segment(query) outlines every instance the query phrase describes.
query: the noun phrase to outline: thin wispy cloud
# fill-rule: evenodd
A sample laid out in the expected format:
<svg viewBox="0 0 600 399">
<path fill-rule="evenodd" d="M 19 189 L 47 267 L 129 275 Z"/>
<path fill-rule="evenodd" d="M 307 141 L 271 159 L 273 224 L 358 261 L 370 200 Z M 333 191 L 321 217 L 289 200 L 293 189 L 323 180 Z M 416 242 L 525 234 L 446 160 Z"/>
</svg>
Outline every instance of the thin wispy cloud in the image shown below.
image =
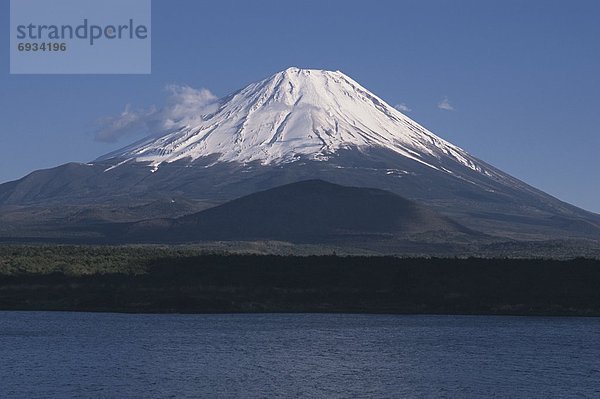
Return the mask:
<svg viewBox="0 0 600 399">
<path fill-rule="evenodd" d="M 115 142 L 123 137 L 132 135 L 147 134 L 148 128 L 148 121 L 156 115 L 157 110 L 152 107 L 146 110 L 132 110 L 131 105 L 127 104 L 123 112 L 117 116 L 105 117 L 101 118 L 97 123 L 99 126 L 96 131 L 94 137 L 96 141 L 105 142 Z"/>
<path fill-rule="evenodd" d="M 403 112 L 411 112 L 412 110 L 412 109 L 408 107 L 405 103 L 399 103 L 394 106 L 398 111 Z"/>
<path fill-rule="evenodd" d="M 437 107 L 440 109 L 448 111 L 454 111 L 455 109 L 450 103 L 448 97 L 445 97 L 442 101 L 438 103 Z"/>
<path fill-rule="evenodd" d="M 144 109 L 135 110 L 128 104 L 122 113 L 117 116 L 104 117 L 100 119 L 94 137 L 96 141 L 105 142 L 115 142 L 124 137 L 135 135 L 141 135 L 158 134 L 177 129 L 183 126 L 192 125 L 200 121 L 202 116 L 217 110 L 217 97 L 206 89 L 197 89 L 187 86 L 169 85 L 165 87 L 168 94 L 166 104 L 162 109 L 154 106 Z"/>
</svg>

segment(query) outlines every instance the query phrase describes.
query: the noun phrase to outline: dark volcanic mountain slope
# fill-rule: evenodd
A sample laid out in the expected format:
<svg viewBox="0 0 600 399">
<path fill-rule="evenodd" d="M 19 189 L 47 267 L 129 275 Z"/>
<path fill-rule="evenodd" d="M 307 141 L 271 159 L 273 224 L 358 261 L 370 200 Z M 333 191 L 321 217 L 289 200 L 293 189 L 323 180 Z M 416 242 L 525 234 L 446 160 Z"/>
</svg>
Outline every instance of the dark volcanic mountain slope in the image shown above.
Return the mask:
<svg viewBox="0 0 600 399">
<path fill-rule="evenodd" d="M 473 235 L 477 234 L 428 208 L 389 192 L 377 189 L 340 186 L 320 180 L 310 180 L 286 185 L 249 195 L 210 209 L 172 221 L 163 220 L 143 222 L 132 225 L 127 235 L 134 240 L 163 242 L 173 240 L 183 242 L 210 240 L 277 240 L 303 242 L 317 242 L 369 236 L 407 237 L 413 234 L 431 232 Z"/>
</svg>

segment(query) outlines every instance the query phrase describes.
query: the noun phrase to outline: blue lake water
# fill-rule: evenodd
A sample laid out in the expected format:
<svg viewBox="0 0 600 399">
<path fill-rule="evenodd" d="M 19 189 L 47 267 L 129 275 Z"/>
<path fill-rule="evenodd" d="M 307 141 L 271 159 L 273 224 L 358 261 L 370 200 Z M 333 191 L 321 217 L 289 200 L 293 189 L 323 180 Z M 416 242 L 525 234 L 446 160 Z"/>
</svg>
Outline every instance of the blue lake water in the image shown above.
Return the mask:
<svg viewBox="0 0 600 399">
<path fill-rule="evenodd" d="M 303 397 L 308 398 L 331 397 L 444 397 L 448 398 L 467 397 L 600 397 L 600 318 L 552 318 L 520 317 L 349 315 L 331 314 L 189 315 L 144 315 L 38 312 L 0 312 L 0 398 L 126 398 Z"/>
</svg>

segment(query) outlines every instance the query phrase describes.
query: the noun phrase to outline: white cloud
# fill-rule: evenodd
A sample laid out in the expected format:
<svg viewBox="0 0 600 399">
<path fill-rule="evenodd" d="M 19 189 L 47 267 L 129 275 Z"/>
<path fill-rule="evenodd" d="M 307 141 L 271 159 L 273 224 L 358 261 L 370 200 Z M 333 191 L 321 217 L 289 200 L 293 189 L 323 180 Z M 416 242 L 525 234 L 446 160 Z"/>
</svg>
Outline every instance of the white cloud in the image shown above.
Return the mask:
<svg viewBox="0 0 600 399">
<path fill-rule="evenodd" d="M 438 103 L 437 107 L 440 109 L 449 111 L 453 111 L 455 110 L 453 106 L 450 103 L 447 96 L 442 101 Z"/>
<path fill-rule="evenodd" d="M 399 103 L 394 106 L 398 111 L 405 112 L 411 112 L 412 110 L 406 104 L 402 103 Z"/>
<path fill-rule="evenodd" d="M 168 85 L 166 88 L 168 95 L 165 107 L 159 108 L 153 106 L 147 109 L 133 110 L 130 105 L 126 106 L 124 111 L 118 116 L 101 118 L 99 122 L 99 126 L 95 133 L 95 140 L 105 142 L 115 142 L 126 136 L 137 135 L 159 134 L 170 130 L 174 130 L 182 126 L 195 124 L 201 120 L 202 116 L 217 111 L 217 98 L 208 89 L 195 89 L 188 86 Z"/>
<path fill-rule="evenodd" d="M 167 101 L 167 105 L 161 113 L 161 120 L 164 128 L 169 129 L 176 128 L 180 126 L 193 124 L 201 120 L 202 115 L 211 113 L 217 110 L 216 97 L 207 89 L 195 89 L 188 86 L 168 85 L 166 89 L 170 93 Z"/>
</svg>

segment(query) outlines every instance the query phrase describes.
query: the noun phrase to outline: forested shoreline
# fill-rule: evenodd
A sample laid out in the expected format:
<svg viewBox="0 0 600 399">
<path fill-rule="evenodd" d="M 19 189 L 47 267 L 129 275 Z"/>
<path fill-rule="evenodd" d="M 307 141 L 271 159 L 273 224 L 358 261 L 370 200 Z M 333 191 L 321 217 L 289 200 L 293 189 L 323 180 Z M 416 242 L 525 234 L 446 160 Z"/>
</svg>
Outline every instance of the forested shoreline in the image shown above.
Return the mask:
<svg viewBox="0 0 600 399">
<path fill-rule="evenodd" d="M 568 260 L 529 259 L 437 258 L 414 258 L 351 256 L 297 256 L 251 255 L 205 252 L 186 248 L 116 247 L 0 246 L 0 310 L 102 311 L 144 313 L 327 312 L 414 314 L 472 314 L 578 316 L 600 316 L 600 261 L 581 258 Z"/>
</svg>

